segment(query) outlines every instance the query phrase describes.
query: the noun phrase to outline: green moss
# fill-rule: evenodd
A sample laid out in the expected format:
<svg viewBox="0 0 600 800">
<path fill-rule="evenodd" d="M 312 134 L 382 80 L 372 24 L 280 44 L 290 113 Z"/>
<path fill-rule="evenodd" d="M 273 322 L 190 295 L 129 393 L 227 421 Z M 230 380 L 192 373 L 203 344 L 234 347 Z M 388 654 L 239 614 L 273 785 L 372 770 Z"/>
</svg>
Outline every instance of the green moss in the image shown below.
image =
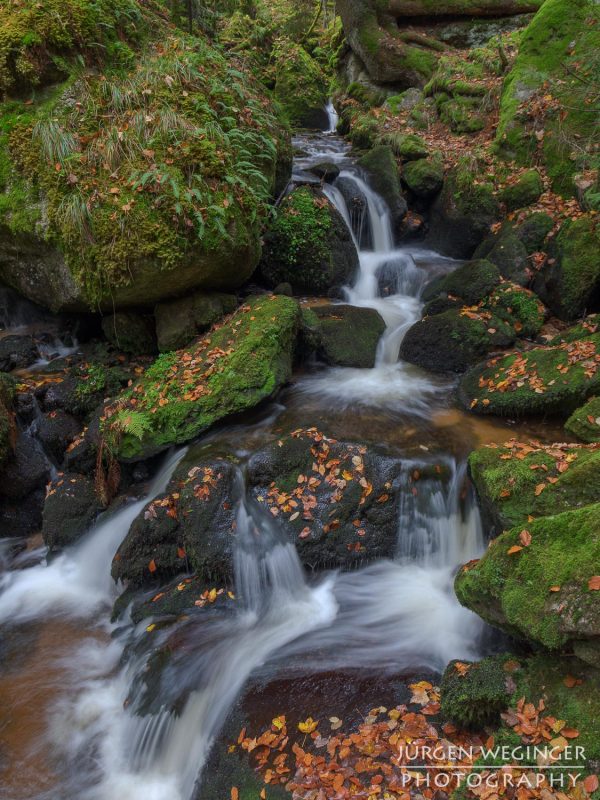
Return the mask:
<svg viewBox="0 0 600 800">
<path fill-rule="evenodd" d="M 278 259 L 292 269 L 307 260 L 311 263 L 327 257 L 328 251 L 328 238 L 332 223 L 328 205 L 308 188 L 301 188 L 288 195 L 278 209 L 276 218 L 269 232 L 276 238 Z"/>
<path fill-rule="evenodd" d="M 600 292 L 600 225 L 594 215 L 585 215 L 575 220 L 566 222 L 562 227 L 556 239 L 557 257 L 559 264 L 559 275 L 560 287 L 557 311 L 566 319 L 574 319 L 584 314 Z"/>
<path fill-rule="evenodd" d="M 444 178 L 444 169 L 442 159 L 433 158 L 435 159 L 421 159 L 407 163 L 402 171 L 402 178 L 410 190 L 415 193 L 418 197 L 427 198 L 431 198 L 441 190 Z"/>
<path fill-rule="evenodd" d="M 492 311 L 494 315 L 513 325 L 518 336 L 533 338 L 540 332 L 545 318 L 545 308 L 534 293 L 515 284 L 502 284 L 486 300 L 484 305 Z"/>
<path fill-rule="evenodd" d="M 309 351 L 315 351 L 327 364 L 356 368 L 369 369 L 375 366 L 377 348 L 381 337 L 385 330 L 385 324 L 378 311 L 346 305 L 331 305 L 327 304 L 302 309 L 302 334 Z"/>
<path fill-rule="evenodd" d="M 140 459 L 176 443 L 187 442 L 199 435 L 221 419 L 254 406 L 273 395 L 291 377 L 292 353 L 299 316 L 298 304 L 293 300 L 282 295 L 253 298 L 220 326 L 215 326 L 207 335 L 185 350 L 161 355 L 133 387 L 118 397 L 105 413 L 104 433 L 120 457 L 126 459 Z"/>
<path fill-rule="evenodd" d="M 501 278 L 497 268 L 489 261 L 482 259 L 469 261 L 449 273 L 434 280 L 426 287 L 423 293 L 423 299 L 427 301 L 441 294 L 445 293 L 462 299 L 468 304 L 477 303 L 493 291 L 500 282 Z"/>
<path fill-rule="evenodd" d="M 402 195 L 399 171 L 392 149 L 386 145 L 378 145 L 374 147 L 359 160 L 358 164 L 368 173 L 371 187 L 384 199 L 393 216 L 406 213 L 406 204 Z"/>
<path fill-rule="evenodd" d="M 323 128 L 324 116 L 324 107 L 327 100 L 328 88 L 326 78 L 318 64 L 305 50 L 301 45 L 284 40 L 275 45 L 271 57 L 275 65 L 276 77 L 274 92 L 275 96 L 282 106 L 291 125 L 295 127 Z"/>
<path fill-rule="evenodd" d="M 396 132 L 393 132 L 382 135 L 381 140 L 382 144 L 389 146 L 395 155 L 404 161 L 423 159 L 429 155 L 429 148 L 423 139 L 419 136 L 415 134 L 405 134 Z"/>
<path fill-rule="evenodd" d="M 582 441 L 588 443 L 600 442 L 600 397 L 592 397 L 585 405 L 574 411 L 565 424 L 565 429 L 569 434 Z"/>
<path fill-rule="evenodd" d="M 548 347 L 540 347 L 494 359 L 486 364 L 477 366 L 463 377 L 460 387 L 460 394 L 464 403 L 478 413 L 503 414 L 521 416 L 548 413 L 564 416 L 569 414 L 589 396 L 600 390 L 600 374 L 593 365 L 600 346 L 600 334 L 594 334 L 586 340 Z"/>
<path fill-rule="evenodd" d="M 507 688 L 508 673 L 503 667 L 508 656 L 500 655 L 485 659 L 479 663 L 450 662 L 444 673 L 441 684 L 441 711 L 443 716 L 461 728 L 477 729 L 500 721 L 500 713 L 508 707 L 511 694 Z"/>
<path fill-rule="evenodd" d="M 458 574 L 455 585 L 456 594 L 460 602 L 490 622 L 551 649 L 563 648 L 569 640 L 593 636 L 593 625 L 600 612 L 600 595 L 588 589 L 592 565 L 600 563 L 600 504 L 533 521 L 527 526 L 532 542 L 515 553 L 507 553 L 513 546 L 522 546 L 520 525 L 496 538 L 480 562 Z M 550 591 L 550 587 L 560 587 L 559 591 Z"/>
<path fill-rule="evenodd" d="M 349 139 L 355 147 L 362 149 L 369 149 L 374 144 L 379 132 L 379 128 L 376 118 L 366 114 L 362 114 L 353 117 L 350 124 Z"/>
<path fill-rule="evenodd" d="M 600 451 L 574 445 L 561 449 L 531 445 L 524 450 L 507 445 L 503 447 L 484 447 L 474 451 L 469 458 L 469 470 L 482 505 L 488 516 L 492 518 L 498 530 L 505 530 L 514 526 L 526 525 L 529 517 L 554 515 L 600 501 Z M 537 489 L 542 483 L 544 487 L 541 492 Z"/>
<path fill-rule="evenodd" d="M 534 203 L 538 200 L 544 189 L 541 177 L 537 170 L 532 169 L 523 173 L 519 178 L 517 182 L 504 188 L 500 194 L 500 198 L 510 212 Z"/>
</svg>

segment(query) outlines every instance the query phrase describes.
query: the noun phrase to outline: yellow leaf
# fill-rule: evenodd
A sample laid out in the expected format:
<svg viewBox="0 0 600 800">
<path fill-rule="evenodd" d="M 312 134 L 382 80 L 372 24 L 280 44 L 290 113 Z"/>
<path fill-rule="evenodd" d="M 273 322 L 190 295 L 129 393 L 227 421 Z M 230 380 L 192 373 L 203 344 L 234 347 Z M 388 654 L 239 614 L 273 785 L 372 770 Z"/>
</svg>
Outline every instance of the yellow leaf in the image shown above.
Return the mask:
<svg viewBox="0 0 600 800">
<path fill-rule="evenodd" d="M 309 717 L 303 722 L 298 723 L 298 728 L 301 732 L 306 733 L 311 733 L 316 729 L 318 725 L 318 721 L 313 720 L 312 717 Z"/>
</svg>

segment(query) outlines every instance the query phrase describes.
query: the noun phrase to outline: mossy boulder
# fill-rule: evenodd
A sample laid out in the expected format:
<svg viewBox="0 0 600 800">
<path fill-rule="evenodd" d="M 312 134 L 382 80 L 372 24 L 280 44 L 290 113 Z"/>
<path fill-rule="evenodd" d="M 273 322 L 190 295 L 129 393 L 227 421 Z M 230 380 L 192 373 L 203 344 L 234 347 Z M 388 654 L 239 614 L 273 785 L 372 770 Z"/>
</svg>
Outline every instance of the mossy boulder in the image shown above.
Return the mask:
<svg viewBox="0 0 600 800">
<path fill-rule="evenodd" d="M 488 233 L 491 226 L 500 216 L 500 208 L 494 194 L 493 185 L 482 176 L 477 179 L 478 169 L 467 159 L 462 159 L 454 169 L 447 173 L 443 188 L 432 207 L 429 233 L 427 239 L 427 244 L 446 255 L 458 258 L 470 258 L 477 247 Z"/>
<path fill-rule="evenodd" d="M 271 57 L 274 63 L 276 79 L 274 90 L 274 95 L 282 106 L 292 127 L 326 129 L 328 122 L 328 116 L 325 108 L 328 96 L 328 87 L 326 78 L 317 61 L 309 55 L 301 44 L 291 42 L 287 39 L 282 39 L 274 48 Z"/>
<path fill-rule="evenodd" d="M 514 211 L 533 204 L 538 200 L 544 189 L 542 178 L 537 170 L 531 169 L 521 174 L 516 182 L 505 187 L 500 194 L 500 198 L 506 206 L 508 211 Z"/>
<path fill-rule="evenodd" d="M 459 309 L 452 309 L 425 318 L 411 327 L 403 338 L 400 349 L 400 358 L 434 372 L 445 373 L 462 373 L 492 350 L 510 346 L 514 341 L 516 334 L 510 326 L 486 311 L 476 312 L 464 307 Z"/>
<path fill-rule="evenodd" d="M 495 539 L 481 560 L 462 569 L 456 577 L 455 590 L 460 603 L 481 615 L 484 620 L 513 634 L 551 649 L 561 649 L 577 641 L 597 643 L 600 636 L 600 594 L 587 586 L 600 560 L 600 503 L 528 522 L 526 529 L 519 525 Z"/>
<path fill-rule="evenodd" d="M 308 350 L 316 353 L 318 357 L 326 363 L 331 365 L 366 369 L 373 368 L 375 364 L 378 343 L 385 330 L 385 322 L 377 311 L 372 309 L 340 304 L 341 305 L 313 305 L 302 309 L 302 334 Z"/>
<path fill-rule="evenodd" d="M 102 320 L 102 329 L 107 339 L 118 349 L 134 355 L 156 354 L 157 348 L 154 320 L 150 316 L 129 312 L 118 312 L 111 315 L 104 316 Z"/>
<path fill-rule="evenodd" d="M 444 178 L 444 170 L 442 162 L 436 159 L 421 159 L 407 163 L 404 167 L 402 174 L 402 180 L 414 195 L 420 199 L 429 200 L 441 190 Z"/>
<path fill-rule="evenodd" d="M 423 300 L 427 302 L 444 295 L 449 295 L 461 299 L 466 303 L 470 305 L 478 302 L 494 290 L 501 280 L 500 272 L 492 263 L 486 260 L 473 260 L 461 265 L 451 272 L 435 279 L 426 286 L 422 295 Z"/>
<path fill-rule="evenodd" d="M 569 434 L 582 441 L 588 443 L 600 442 L 600 397 L 592 397 L 587 403 L 574 411 L 565 424 L 565 429 Z"/>
<path fill-rule="evenodd" d="M 291 297 L 266 295 L 251 298 L 234 314 L 186 349 L 163 354 L 150 366 L 136 383 L 116 398 L 104 411 L 103 433 L 122 460 L 141 460 L 174 444 L 190 441 L 218 422 L 232 415 L 248 409 L 273 396 L 291 377 L 293 351 L 300 314 L 298 304 Z"/>
<path fill-rule="evenodd" d="M 598 47 L 597 10 L 594 3 L 587 0 L 546 0 L 522 35 L 518 55 L 504 83 L 496 141 L 501 154 L 529 167 L 533 156 L 542 161 L 556 191 L 570 195 L 574 193 L 573 176 L 594 164 L 593 138 L 598 106 L 598 100 L 593 88 L 598 79 L 597 51 Z"/>
<path fill-rule="evenodd" d="M 441 711 L 444 718 L 464 729 L 480 729 L 485 726 L 500 722 L 500 713 L 507 709 L 512 695 L 511 685 L 508 679 L 510 674 L 504 667 L 507 657 L 499 654 L 476 663 L 451 661 L 444 672 L 441 684 Z"/>
<path fill-rule="evenodd" d="M 327 295 L 330 290 L 339 290 L 343 285 L 351 283 L 358 268 L 358 255 L 351 235 L 341 215 L 320 190 L 305 186 L 292 191 L 281 203 L 274 221 L 266 233 L 261 268 L 262 277 L 273 288 L 282 283 L 290 283 L 296 294 Z"/>
<path fill-rule="evenodd" d="M 424 139 L 416 134 L 410 134 L 395 132 L 382 135 L 381 143 L 390 147 L 393 151 L 394 155 L 404 162 L 408 162 L 425 159 L 430 155 L 429 148 Z"/>
<path fill-rule="evenodd" d="M 545 413 L 566 417 L 589 397 L 600 390 L 600 334 L 592 334 L 589 338 L 548 347 L 538 347 L 496 358 L 475 367 L 462 378 L 459 392 L 463 403 L 477 413 L 518 416 L 541 414 Z"/>
<path fill-rule="evenodd" d="M 600 452 L 598 448 L 574 445 L 544 445 L 534 442 L 528 443 L 510 442 L 501 447 L 489 446 L 475 450 L 469 457 L 469 472 L 477 492 L 488 530 L 498 533 L 518 525 L 526 526 L 530 517 L 554 515 L 600 501 Z"/>
<path fill-rule="evenodd" d="M 179 349 L 186 345 L 199 334 L 207 330 L 226 315 L 234 311 L 237 305 L 237 298 L 232 294 L 197 292 L 189 296 L 157 305 L 154 311 L 156 326 L 156 334 L 160 352 L 167 352 Z"/>
<path fill-rule="evenodd" d="M 74 18 L 49 0 L 28 11 L 11 9 L 11 18 L 32 13 L 40 30 L 65 18 L 65 33 L 79 48 L 82 58 L 71 61 L 60 51 L 53 57 L 68 74 L 64 82 L 34 95 L 31 103 L 8 100 L 0 106 L 0 279 L 30 299 L 53 310 L 117 309 L 148 305 L 193 289 L 225 290 L 239 287 L 252 273 L 260 258 L 260 232 L 279 176 L 278 165 L 288 146 L 286 133 L 253 77 L 227 58 L 205 36 L 183 36 L 168 25 L 156 6 L 141 6 L 136 2 L 69 2 Z M 121 25 L 144 33 L 143 41 L 132 51 L 118 33 Z M 96 51 L 102 51 L 102 69 L 81 67 Z M 104 19 L 97 32 L 96 23 L 75 30 L 82 15 Z M 26 48 L 31 56 L 45 51 L 39 44 Z M 102 45 L 108 28 L 115 47 Z M 120 55 L 126 48 L 130 54 L 124 63 Z"/>
<path fill-rule="evenodd" d="M 569 321 L 600 308 L 600 223 L 595 215 L 588 214 L 564 224 L 556 238 L 552 251 L 552 264 L 549 260 L 536 276 L 533 288 L 558 317 Z"/>
<path fill-rule="evenodd" d="M 546 316 L 546 310 L 535 293 L 516 284 L 508 282 L 503 282 L 485 299 L 483 306 L 491 311 L 494 317 L 512 325 L 518 337 L 529 338 L 535 338 L 541 330 Z"/>
<path fill-rule="evenodd" d="M 231 581 L 233 573 L 233 553 L 235 541 L 237 502 L 240 488 L 237 484 L 237 468 L 232 462 L 220 457 L 211 457 L 198 447 L 190 450 L 176 469 L 164 493 L 153 500 L 140 512 L 113 558 L 112 575 L 115 580 L 124 580 L 129 587 L 155 586 L 191 568 L 202 581 Z"/>
<path fill-rule="evenodd" d="M 40 356 L 32 336 L 28 335 L 15 334 L 11 334 L 0 338 L 0 372 L 9 372 L 15 369 L 20 369 L 28 367 L 36 361 Z"/>
<path fill-rule="evenodd" d="M 358 164 L 367 174 L 371 188 L 381 196 L 388 206 L 394 224 L 399 224 L 407 213 L 407 204 L 402 192 L 399 170 L 392 149 L 386 145 L 377 145 L 359 159 Z"/>
<path fill-rule="evenodd" d="M 502 276 L 523 286 L 529 283 L 532 276 L 528 259 L 527 249 L 510 223 L 504 223 L 497 234 L 489 236 L 475 251 L 476 256 L 485 258 L 496 265 Z"/>
<path fill-rule="evenodd" d="M 249 495 L 268 516 L 277 518 L 277 526 L 294 544 L 303 563 L 311 569 L 354 566 L 369 560 L 391 557 L 396 547 L 398 505 L 401 499 L 402 461 L 378 448 L 332 439 L 315 428 L 297 430 L 273 443 L 253 455 L 248 466 Z"/>
</svg>

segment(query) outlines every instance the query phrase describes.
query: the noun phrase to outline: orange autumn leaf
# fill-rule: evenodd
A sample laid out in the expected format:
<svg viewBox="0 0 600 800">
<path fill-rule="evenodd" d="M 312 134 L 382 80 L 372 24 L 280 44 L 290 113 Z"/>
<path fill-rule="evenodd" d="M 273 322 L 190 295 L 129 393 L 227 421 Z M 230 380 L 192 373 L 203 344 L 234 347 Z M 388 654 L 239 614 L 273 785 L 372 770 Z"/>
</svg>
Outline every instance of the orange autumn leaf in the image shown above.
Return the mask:
<svg viewBox="0 0 600 800">
<path fill-rule="evenodd" d="M 590 578 L 588 582 L 588 588 L 591 590 L 600 590 L 600 575 L 598 575 Z"/>
<path fill-rule="evenodd" d="M 157 568 L 156 561 L 153 559 L 149 562 L 148 567 L 149 571 L 152 573 L 156 572 Z"/>
<path fill-rule="evenodd" d="M 531 533 L 527 530 L 522 530 L 519 536 L 520 543 L 524 546 L 529 546 L 532 540 Z"/>
<path fill-rule="evenodd" d="M 515 545 L 513 546 L 507 550 L 507 554 L 510 555 L 515 554 L 523 550 L 523 546 Z"/>
<path fill-rule="evenodd" d="M 541 483 L 536 486 L 536 487 L 534 492 L 535 496 L 539 496 L 544 490 L 546 488 L 546 484 L 545 483 Z"/>
<path fill-rule="evenodd" d="M 232 787 L 231 790 L 231 800 L 239 800 L 239 791 L 237 787 Z"/>
<path fill-rule="evenodd" d="M 584 788 L 589 795 L 598 790 L 600 784 L 598 776 L 599 775 L 593 774 L 586 777 L 583 782 Z"/>
</svg>

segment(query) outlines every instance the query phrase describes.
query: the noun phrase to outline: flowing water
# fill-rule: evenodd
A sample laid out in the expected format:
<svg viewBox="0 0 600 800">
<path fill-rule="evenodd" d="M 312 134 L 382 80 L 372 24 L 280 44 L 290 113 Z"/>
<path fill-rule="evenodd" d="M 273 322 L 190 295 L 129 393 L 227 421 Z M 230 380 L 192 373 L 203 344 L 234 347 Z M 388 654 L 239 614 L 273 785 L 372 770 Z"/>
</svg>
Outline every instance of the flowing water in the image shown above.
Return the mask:
<svg viewBox="0 0 600 800">
<path fill-rule="evenodd" d="M 338 185 L 324 188 L 352 230 L 360 256 L 360 271 L 347 291 L 347 302 L 376 309 L 387 323 L 373 370 L 323 368 L 302 376 L 253 427 L 222 428 L 208 438 L 244 460 L 293 421 L 326 421 L 337 431 L 351 430 L 355 441 L 380 438 L 393 443 L 404 460 L 395 559 L 366 564 L 355 571 L 306 576 L 294 545 L 282 537 L 275 520 L 266 520 L 244 496 L 241 467 L 235 560 L 235 613 L 192 616 L 152 635 L 155 652 L 175 639 L 182 645 L 175 648 L 148 710 L 146 624 L 109 622 L 110 606 L 119 592 L 110 579 L 111 559 L 135 517 L 149 500 L 163 491 L 184 451 L 170 454 L 142 499 L 134 499 L 98 521 L 79 543 L 49 562 L 41 549 L 15 559 L 6 556 L 0 586 L 0 622 L 7 638 L 15 637 L 16 651 L 26 642 L 30 657 L 13 654 L 23 686 L 39 685 L 38 656 L 46 657 L 52 679 L 41 694 L 36 732 L 9 726 L 0 747 L 18 762 L 38 765 L 38 780 L 23 785 L 9 768 L 0 779 L 3 797 L 88 800 L 218 800 L 198 795 L 197 783 L 212 745 L 237 698 L 249 681 L 262 674 L 315 676 L 350 669 L 365 675 L 409 675 L 423 669 L 440 671 L 451 658 L 475 658 L 480 652 L 483 628 L 478 618 L 458 605 L 451 588 L 456 567 L 481 553 L 483 542 L 479 513 L 466 484 L 464 458 L 444 442 L 453 438 L 431 423 L 436 414 L 446 414 L 451 385 L 397 360 L 403 334 L 421 315 L 420 293 L 429 279 L 455 265 L 437 254 L 413 248 L 395 248 L 388 210 L 348 158 L 348 147 L 334 135 L 312 136 L 295 143 L 304 153 L 296 162 L 295 176 L 302 176 L 314 162 L 334 159 L 343 168 L 340 176 L 364 199 L 362 215 L 349 208 Z M 433 457 L 449 478 L 429 479 L 418 496 L 410 490 L 410 474 Z M 57 650 L 52 658 L 46 652 L 54 631 Z M 71 633 L 62 646 L 60 633 L 66 626 Z M 18 705 L 8 711 L 18 719 Z"/>
</svg>

